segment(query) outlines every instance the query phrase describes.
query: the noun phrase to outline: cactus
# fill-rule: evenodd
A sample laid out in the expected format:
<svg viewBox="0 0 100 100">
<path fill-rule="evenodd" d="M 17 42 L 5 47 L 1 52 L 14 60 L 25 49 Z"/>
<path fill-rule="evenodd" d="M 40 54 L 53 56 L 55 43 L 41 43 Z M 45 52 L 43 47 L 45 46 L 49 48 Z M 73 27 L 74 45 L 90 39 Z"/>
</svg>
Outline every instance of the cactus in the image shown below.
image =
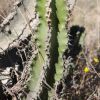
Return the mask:
<svg viewBox="0 0 100 100">
<path fill-rule="evenodd" d="M 2 42 L 0 48 L 0 65 L 7 66 L 9 65 L 1 64 L 3 58 L 4 62 L 6 57 L 7 61 L 8 62 L 9 62 L 11 66 L 11 70 L 13 68 L 16 73 L 19 72 L 17 78 L 17 74 L 15 75 L 17 80 L 12 87 L 7 89 L 5 85 L 4 90 L 3 89 L 3 81 L 0 81 L 1 83 L 1 90 L 2 88 L 1 95 L 5 89 L 6 91 L 4 95 L 6 98 L 10 95 L 13 99 L 17 99 L 24 98 L 28 100 L 49 100 L 47 99 L 54 100 L 63 99 L 68 100 L 66 99 L 71 100 L 72 96 L 75 97 L 76 94 L 74 94 L 73 89 L 75 89 L 77 79 L 74 79 L 79 75 L 80 75 L 79 82 L 81 81 L 82 75 L 85 77 L 82 72 L 81 74 L 80 71 L 84 70 L 82 69 L 84 68 L 88 68 L 88 73 L 90 71 L 88 67 L 84 67 L 85 64 L 86 66 L 86 62 L 87 60 L 85 54 L 80 54 L 84 51 L 86 51 L 84 47 L 84 35 L 81 35 L 81 33 L 84 33 L 85 29 L 83 26 L 79 26 L 81 22 L 79 19 L 78 23 L 77 25 L 77 21 L 76 15 L 74 16 L 75 20 L 71 20 L 73 14 L 76 10 L 78 8 L 74 8 L 75 3 L 78 7 L 78 3 L 74 0 L 22 0 L 18 0 L 18 1 L 14 3 L 13 9 L 11 13 L 7 14 L 7 18 L 3 20 L 3 18 L 0 22 L 2 21 L 2 23 L 0 23 L 0 33 L 3 33 L 5 37 L 9 38 L 11 37 L 10 41 L 5 45 L 7 46 L 3 47 Z M 16 63 L 24 68 L 21 69 L 16 71 L 12 66 L 14 65 L 15 68 Z M 99 77 L 99 75 L 96 71 L 96 69 L 92 67 L 92 68 L 97 75 L 95 75 L 96 78 L 94 80 L 90 80 L 92 81 L 98 80 L 97 76 Z M 79 59 L 79 61 L 77 56 L 82 57 L 86 60 L 83 61 Z M 98 61 L 95 63 L 99 63 L 99 59 L 95 57 L 95 61 Z M 5 39 L 3 36 L 3 40 L 5 43 Z M 81 69 L 81 64 L 83 64 L 83 68 L 82 67 Z M 27 97 L 26 97 L 25 93 L 27 92 Z M 79 0 L 80 3 L 83 0 Z M 14 53 L 11 54 L 12 50 Z M 29 92 L 26 91 L 29 89 Z M 18 19 L 17 23 L 16 19 Z M 20 23 L 20 27 L 19 29 L 19 25 Z M 76 63 L 78 61 L 78 65 Z M 2 75 L 0 78 L 2 79 Z M 15 59 L 12 58 L 15 57 Z M 98 66 L 98 64 L 95 65 Z"/>
<path fill-rule="evenodd" d="M 61 78 L 62 71 L 63 67 L 63 61 L 62 56 L 64 51 L 66 47 L 67 39 L 67 33 L 65 25 L 66 23 L 67 16 L 66 1 L 62 1 L 60 0 L 60 2 L 59 4 L 57 0 L 37 0 L 36 11 L 38 14 L 39 19 L 40 23 L 38 27 L 37 34 L 36 32 L 37 37 L 36 44 L 37 42 L 38 50 L 38 54 L 36 60 L 33 61 L 33 70 L 32 74 L 33 76 L 31 80 L 32 80 L 31 85 L 31 89 L 33 85 L 33 87 L 36 91 L 33 96 L 34 99 L 41 97 L 41 93 L 43 92 L 43 85 L 48 84 L 53 88 L 55 82 Z M 34 87 L 36 83 L 34 82 L 37 82 L 37 86 L 36 88 Z M 52 74 L 52 78 L 51 79 L 50 74 Z M 62 9 L 59 9 L 59 7 L 62 7 Z M 41 73 L 40 74 L 36 74 L 39 73 L 39 72 L 41 71 Z M 50 72 L 51 70 L 52 72 L 52 73 Z M 61 14 L 62 16 L 59 15 Z M 49 82 L 48 80 L 49 77 Z M 46 98 L 41 98 L 44 99 Z M 56 75 L 53 75 L 54 74 Z M 38 76 L 35 76 L 36 75 Z"/>
<path fill-rule="evenodd" d="M 29 83 L 29 88 L 32 93 L 32 95 L 31 99 L 35 99 L 36 100 L 40 98 L 44 100 L 46 100 L 49 98 L 51 99 L 52 96 L 54 93 L 54 84 L 62 78 L 63 69 L 63 65 L 65 65 L 65 62 L 63 58 L 65 50 L 70 47 L 68 46 L 70 45 L 66 46 L 68 41 L 68 37 L 69 39 L 71 38 L 67 36 L 68 26 L 67 24 L 69 23 L 70 12 L 73 7 L 73 4 L 71 7 L 68 4 L 67 0 L 38 0 L 33 2 L 37 4 L 34 7 L 35 16 L 32 24 L 32 19 L 29 19 L 27 14 L 27 10 L 24 6 L 24 1 L 22 0 L 19 2 L 14 4 L 16 4 L 14 15 L 13 13 L 7 17 L 8 21 L 4 20 L 2 24 L 1 25 L 5 31 L 6 27 L 6 25 L 15 17 L 16 13 L 22 14 L 21 15 L 24 20 L 26 25 L 25 26 L 22 31 L 21 35 L 25 34 L 23 30 L 27 29 L 27 24 L 31 32 L 28 34 L 31 34 L 33 38 L 35 46 L 35 50 L 32 51 L 34 51 L 33 54 L 35 54 L 33 58 L 33 61 L 31 65 L 32 69 L 31 72 L 31 76 L 32 76 Z M 22 80 L 27 80 L 26 79 L 25 74 L 25 72 L 26 74 L 28 69 L 27 64 L 23 71 L 24 74 L 22 74 Z M 49 87 L 49 90 L 45 88 L 45 87 Z M 23 58 L 20 54 L 21 59 L 23 59 Z M 22 6 L 23 4 L 23 8 L 19 7 Z M 69 12 L 68 7 L 68 5 L 70 10 Z M 34 20 L 36 20 L 35 24 L 34 21 Z M 23 81 L 22 82 L 21 84 L 25 82 Z M 51 96 L 51 97 L 47 97 L 49 96 L 47 95 Z M 8 17 L 11 16 L 11 18 Z M 17 10 L 18 7 L 18 12 Z M 20 6 L 19 5 L 20 3 Z M 22 62 L 23 64 L 23 61 Z M 16 88 L 16 85 L 15 86 Z M 33 92 L 34 91 L 36 92 Z M 30 100 L 30 97 L 29 98 Z"/>
</svg>

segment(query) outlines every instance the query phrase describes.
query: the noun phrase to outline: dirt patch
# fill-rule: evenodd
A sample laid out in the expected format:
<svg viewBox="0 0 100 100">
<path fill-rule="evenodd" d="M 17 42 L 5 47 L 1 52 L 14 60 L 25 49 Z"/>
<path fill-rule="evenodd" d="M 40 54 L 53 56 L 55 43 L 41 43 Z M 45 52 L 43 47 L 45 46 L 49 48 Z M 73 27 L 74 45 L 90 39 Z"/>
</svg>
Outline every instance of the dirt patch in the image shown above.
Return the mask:
<svg viewBox="0 0 100 100">
<path fill-rule="evenodd" d="M 0 23 L 5 19 L 12 9 L 13 5 L 15 0 L 0 0 Z"/>
<path fill-rule="evenodd" d="M 84 26 L 85 28 L 86 37 L 85 38 L 85 44 L 86 48 L 88 48 L 90 50 L 96 49 L 96 48 L 100 47 L 100 42 L 99 44 L 100 39 L 100 35 L 99 30 L 100 26 L 99 28 L 100 20 L 100 8 L 99 4 L 100 6 L 100 1 L 98 0 L 93 0 L 91 3 L 91 0 L 83 1 L 85 0 L 77 0 L 76 3 L 76 4 L 72 13 L 73 13 L 71 22 L 71 26 L 74 25 Z"/>
</svg>

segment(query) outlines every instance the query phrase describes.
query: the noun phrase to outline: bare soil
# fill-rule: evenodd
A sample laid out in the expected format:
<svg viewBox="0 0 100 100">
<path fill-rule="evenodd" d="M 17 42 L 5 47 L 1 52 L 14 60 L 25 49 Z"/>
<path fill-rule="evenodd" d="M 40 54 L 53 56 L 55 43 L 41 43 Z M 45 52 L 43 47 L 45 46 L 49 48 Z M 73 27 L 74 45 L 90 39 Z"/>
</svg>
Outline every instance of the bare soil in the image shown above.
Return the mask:
<svg viewBox="0 0 100 100">
<path fill-rule="evenodd" d="M 72 25 L 76 25 L 83 26 L 85 29 L 86 36 L 85 39 L 85 44 L 88 49 L 91 50 L 94 48 L 95 49 L 99 47 L 100 47 L 100 41 L 99 43 L 100 39 L 100 31 L 99 33 L 100 29 L 99 31 L 100 25 L 100 5 L 99 7 L 100 3 L 100 0 L 91 0 L 93 1 L 89 0 L 84 1 L 86 0 L 76 0 L 76 4 L 73 11 L 73 14 L 71 22 L 71 27 Z"/>
<path fill-rule="evenodd" d="M 15 0 L 0 0 L 0 22 L 2 22 L 4 18 L 6 18 L 9 13 L 10 12 L 12 7 Z"/>
</svg>

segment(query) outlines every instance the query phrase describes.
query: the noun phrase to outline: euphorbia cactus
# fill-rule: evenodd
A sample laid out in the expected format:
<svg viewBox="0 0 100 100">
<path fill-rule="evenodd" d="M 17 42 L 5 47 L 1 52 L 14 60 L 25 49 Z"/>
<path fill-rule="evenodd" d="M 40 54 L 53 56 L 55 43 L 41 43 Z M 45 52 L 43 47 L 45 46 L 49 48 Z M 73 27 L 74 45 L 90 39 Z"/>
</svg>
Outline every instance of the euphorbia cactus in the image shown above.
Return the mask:
<svg viewBox="0 0 100 100">
<path fill-rule="evenodd" d="M 27 84 L 29 91 L 26 98 L 25 96 L 25 99 L 30 100 L 49 100 L 47 99 L 54 100 L 62 99 L 67 100 L 73 100 L 74 96 L 76 100 L 82 99 L 81 97 L 82 94 L 88 90 L 80 91 L 86 86 L 93 82 L 98 81 L 99 74 L 97 73 L 97 69 L 93 67 L 93 65 L 97 67 L 98 65 L 99 67 L 99 59 L 98 54 L 94 57 L 93 55 L 93 58 L 97 58 L 92 60 L 88 60 L 87 56 L 89 55 L 87 50 L 87 46 L 85 47 L 84 48 L 83 37 L 82 33 L 84 33 L 86 27 L 83 23 L 83 19 L 77 14 L 81 15 L 82 9 L 81 12 L 79 8 L 82 3 L 85 5 L 86 1 L 82 0 L 76 0 L 79 1 L 73 0 L 20 0 L 14 3 L 14 4 L 14 8 L 10 14 L 7 13 L 8 17 L 4 20 L 2 19 L 0 22 L 2 22 L 0 25 L 0 32 L 8 35 L 12 39 L 5 45 L 7 46 L 2 46 L 0 50 L 2 50 L 3 52 L 4 53 L 0 53 L 1 58 L 0 59 L 0 64 L 4 66 L 6 65 L 8 67 L 9 63 L 8 65 L 4 64 L 1 64 L 2 60 L 6 58 L 8 63 L 9 61 L 11 66 L 11 71 L 13 68 L 15 74 L 15 78 L 11 79 L 10 78 L 8 79 L 13 81 L 16 77 L 16 81 L 13 84 L 4 95 L 7 99 L 9 95 L 14 99 L 14 100 L 22 97 L 23 99 L 23 95 L 25 95 L 26 86 Z M 86 76 L 86 75 L 90 75 L 91 76 L 93 74 L 94 79 L 88 78 L 90 79 L 90 83 L 89 82 Z M 1 95 L 3 92 L 3 84 L 1 84 L 1 88 L 2 90 Z M 23 69 L 19 70 L 21 68 L 15 68 L 17 65 Z M 93 72 L 95 73 L 90 74 L 91 70 L 95 71 Z M 83 98 L 87 98 L 87 94 Z M 5 38 L 3 38 L 4 43 L 5 42 Z M 7 86 L 9 86 L 8 82 L 7 81 Z M 12 50 L 14 53 L 10 53 Z M 1 83 L 5 83 L 2 80 Z M 76 4 L 76 8 L 74 8 L 75 6 L 74 5 Z M 7 50 L 5 50 L 1 49 L 3 48 Z M 89 94 L 93 93 L 88 91 L 90 93 Z M 13 61 L 13 57 L 15 57 L 14 59 Z M 32 68 L 31 72 L 30 68 Z M 8 72 L 12 74 L 10 71 Z M 7 88 L 4 89 L 7 90 Z M 15 20 L 17 19 L 18 21 Z M 89 90 L 89 85 L 88 88 Z"/>
</svg>

